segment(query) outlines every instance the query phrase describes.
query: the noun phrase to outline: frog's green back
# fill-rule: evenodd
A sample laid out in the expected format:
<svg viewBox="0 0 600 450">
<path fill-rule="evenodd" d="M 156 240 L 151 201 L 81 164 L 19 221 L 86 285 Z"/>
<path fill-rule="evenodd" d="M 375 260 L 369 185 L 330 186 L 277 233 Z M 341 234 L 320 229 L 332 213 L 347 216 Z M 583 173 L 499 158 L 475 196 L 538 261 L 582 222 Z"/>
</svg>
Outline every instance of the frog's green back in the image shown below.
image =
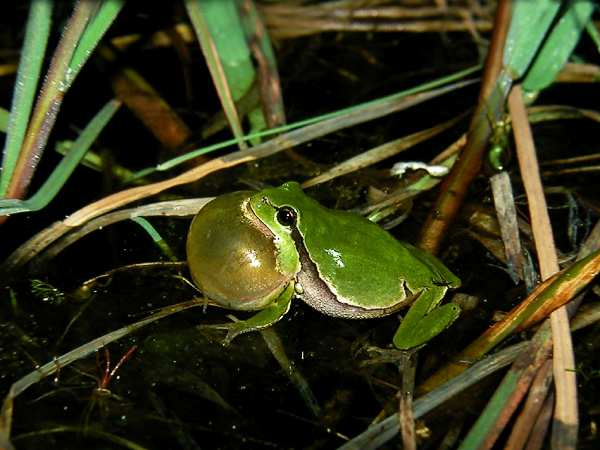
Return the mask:
<svg viewBox="0 0 600 450">
<path fill-rule="evenodd" d="M 434 285 L 435 284 L 445 285 L 451 288 L 458 288 L 461 284 L 460 279 L 453 273 L 435 256 L 417 247 L 405 242 L 398 241 L 404 245 L 414 258 L 418 259 L 422 264 L 429 268 L 429 269 L 434 276 L 432 277 Z"/>
<path fill-rule="evenodd" d="M 383 308 L 395 305 L 401 300 L 424 287 L 435 285 L 457 286 L 460 282 L 445 266 L 434 257 L 409 244 L 400 242 L 379 226 L 356 214 L 326 208 L 303 193 L 297 183 L 286 183 L 280 187 L 265 191 L 273 204 L 279 207 L 287 205 L 295 208 L 299 211 L 297 226 L 304 239 L 305 245 L 323 280 L 347 303 L 360 306 L 367 302 L 370 306 Z"/>
</svg>

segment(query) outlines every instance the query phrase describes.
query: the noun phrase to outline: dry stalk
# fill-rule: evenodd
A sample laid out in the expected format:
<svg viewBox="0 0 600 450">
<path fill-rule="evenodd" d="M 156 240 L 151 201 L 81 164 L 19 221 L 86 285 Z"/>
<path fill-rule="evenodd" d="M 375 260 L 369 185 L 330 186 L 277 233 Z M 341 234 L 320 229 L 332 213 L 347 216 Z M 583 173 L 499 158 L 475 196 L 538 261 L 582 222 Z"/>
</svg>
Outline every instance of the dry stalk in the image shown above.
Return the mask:
<svg viewBox="0 0 600 450">
<path fill-rule="evenodd" d="M 527 196 L 534 238 L 542 279 L 547 279 L 559 270 L 553 235 L 539 171 L 533 138 L 528 119 L 521 88 L 517 84 L 510 93 L 508 104 L 512 119 L 519 165 Z M 577 392 L 575 373 L 575 364 L 568 318 L 566 307 L 561 307 L 552 313 L 550 318 L 552 327 L 554 372 L 556 391 L 556 402 L 552 442 L 555 449 L 576 449 L 578 423 Z"/>
</svg>

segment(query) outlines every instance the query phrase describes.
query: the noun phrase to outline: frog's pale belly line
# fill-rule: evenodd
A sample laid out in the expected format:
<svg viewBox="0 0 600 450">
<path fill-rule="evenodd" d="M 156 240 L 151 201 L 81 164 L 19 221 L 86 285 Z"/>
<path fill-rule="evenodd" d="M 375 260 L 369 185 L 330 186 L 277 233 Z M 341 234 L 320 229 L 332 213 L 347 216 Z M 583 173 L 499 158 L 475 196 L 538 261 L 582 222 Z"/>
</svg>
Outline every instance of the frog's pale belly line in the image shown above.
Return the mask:
<svg viewBox="0 0 600 450">
<path fill-rule="evenodd" d="M 299 298 L 312 307 L 320 312 L 330 316 L 348 319 L 362 319 L 377 318 L 389 315 L 405 307 L 412 302 L 413 298 L 408 298 L 398 302 L 398 304 L 385 308 L 367 309 L 341 302 L 320 277 L 316 266 L 309 256 L 305 248 L 298 230 L 294 229 L 292 232 L 292 236 L 296 244 L 301 264 L 301 269 L 296 276 L 297 282 L 300 286 L 300 289 L 296 289 Z"/>
</svg>

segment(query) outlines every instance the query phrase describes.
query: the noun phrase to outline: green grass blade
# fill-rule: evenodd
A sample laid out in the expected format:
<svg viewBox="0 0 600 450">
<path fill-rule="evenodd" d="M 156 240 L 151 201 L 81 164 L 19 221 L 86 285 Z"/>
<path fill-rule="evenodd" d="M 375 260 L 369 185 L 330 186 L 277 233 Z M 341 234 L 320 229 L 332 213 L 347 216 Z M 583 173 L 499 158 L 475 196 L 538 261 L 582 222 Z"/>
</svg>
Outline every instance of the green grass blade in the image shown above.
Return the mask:
<svg viewBox="0 0 600 450">
<path fill-rule="evenodd" d="M 133 217 L 131 220 L 141 226 L 146 233 L 150 236 L 153 241 L 165 256 L 171 261 L 177 261 L 177 258 L 172 250 L 168 244 L 163 238 L 160 234 L 155 228 L 148 220 L 143 217 L 137 216 L 139 217 Z"/>
<path fill-rule="evenodd" d="M 495 444 L 501 432 L 530 387 L 535 375 L 547 359 L 548 352 L 551 347 L 551 333 L 549 321 L 545 321 L 535 333 L 528 348 L 519 354 L 506 374 L 483 410 L 458 448 L 463 450 L 496 448 Z"/>
<path fill-rule="evenodd" d="M 244 140 L 248 141 L 273 135 L 297 129 L 351 113 L 357 113 L 368 109 L 377 104 L 394 100 L 398 100 L 404 97 L 415 94 L 438 88 L 464 78 L 481 69 L 481 66 L 475 66 L 402 91 L 346 108 L 299 121 L 279 127 L 259 132 L 249 134 L 243 137 Z M 175 158 L 166 161 L 153 168 L 147 168 L 138 172 L 133 176 L 136 178 L 149 175 L 157 171 L 165 171 L 196 157 L 237 144 L 237 139 L 232 139 L 197 149 Z"/>
<path fill-rule="evenodd" d="M 74 143 L 70 151 L 61 161 L 52 173 L 36 193 L 29 200 L 20 200 L 14 199 L 0 200 L 0 215 L 6 215 L 40 210 L 48 204 L 56 195 L 64 185 L 68 178 L 73 172 L 91 145 L 113 116 L 120 106 L 120 102 L 115 100 L 111 100 L 102 108 L 88 124 Z"/>
<path fill-rule="evenodd" d="M 269 35 L 253 0 L 244 0 L 240 2 L 239 14 L 245 36 L 245 40 L 254 59 L 257 79 L 256 89 L 260 92 L 260 102 L 248 116 L 251 124 L 251 131 L 257 131 L 282 125 L 286 122 L 282 93 L 276 58 Z"/>
<path fill-rule="evenodd" d="M 60 40 L 54 53 L 39 96 L 32 114 L 22 146 L 10 181 L 5 195 L 13 198 L 23 198 L 45 149 L 48 137 L 53 127 L 68 85 L 65 82 L 68 66 L 78 41 L 90 18 L 97 9 L 97 3 L 90 1 L 81 1 L 76 3 L 72 15 L 65 26 Z"/>
<path fill-rule="evenodd" d="M 595 26 L 593 21 L 588 21 L 587 25 L 586 26 L 586 30 L 588 34 L 594 43 L 596 47 L 597 52 L 600 53 L 600 32 Z"/>
<path fill-rule="evenodd" d="M 82 1 L 76 2 L 72 15 L 67 24 L 54 54 L 39 98 L 30 121 L 26 137 L 22 146 L 11 178 L 5 191 L 8 196 L 15 198 L 22 198 L 25 193 L 45 148 L 49 134 L 53 127 L 64 96 L 77 74 L 108 27 L 112 22 L 123 5 L 123 0 L 105 0 L 103 1 Z"/>
<path fill-rule="evenodd" d="M 488 436 L 488 434 L 498 419 L 511 395 L 517 388 L 520 373 L 516 373 L 513 371 L 509 371 L 504 378 L 485 408 L 484 412 L 480 414 L 475 424 L 466 437 L 461 443 L 459 450 L 471 450 L 481 448 L 483 443 Z"/>
<path fill-rule="evenodd" d="M 6 133 L 7 131 L 9 119 L 9 111 L 4 108 L 0 107 L 0 131 Z"/>
<path fill-rule="evenodd" d="M 246 93 L 254 81 L 256 74 L 252 63 L 250 50 L 246 42 L 235 1 L 209 0 L 200 0 L 196 3 L 200 6 L 209 32 L 216 48 L 217 54 L 221 62 L 234 101 L 241 99 Z"/>
<path fill-rule="evenodd" d="M 50 28 L 53 5 L 51 0 L 32 0 L 27 22 L 24 42 L 21 52 L 21 56 L 15 84 L 10 117 L 7 130 L 2 167 L 0 174 L 0 196 L 4 196 L 13 173 L 24 138 L 40 76 L 41 68 L 47 44 Z"/>
<path fill-rule="evenodd" d="M 244 150 L 247 146 L 243 139 L 243 131 L 235 103 L 237 97 L 243 95 L 251 84 L 254 77 L 249 51 L 243 39 L 243 35 L 233 0 L 186 0 L 185 5 L 208 66 L 226 117 L 239 147 Z M 234 69 L 236 64 L 240 66 L 239 70 Z"/>
<path fill-rule="evenodd" d="M 520 0 L 514 2 L 511 23 L 505 45 L 504 62 L 512 78 L 517 79 L 524 75 L 548 31 L 559 9 L 561 2 L 554 0 Z"/>
<path fill-rule="evenodd" d="M 86 27 L 79 41 L 69 64 L 69 74 L 67 82 L 71 82 L 85 63 L 107 30 L 114 21 L 124 4 L 124 0 L 105 0 L 100 4 L 98 9 Z"/>
<path fill-rule="evenodd" d="M 570 2 L 569 6 L 564 13 L 545 41 L 531 68 L 528 72 L 523 83 L 523 87 L 526 91 L 533 92 L 543 89 L 551 84 L 568 59 L 580 38 L 582 32 L 590 20 L 595 7 L 595 2 L 591 0 L 576 0 Z"/>
<path fill-rule="evenodd" d="M 88 151 L 80 162 L 80 164 L 97 172 L 102 172 L 106 166 L 104 158 L 97 153 L 92 151 Z M 121 182 L 132 178 L 133 172 L 125 167 L 114 162 L 111 162 L 110 167 L 111 176 Z M 63 156 L 69 153 L 74 142 L 70 140 L 58 141 L 55 147 L 56 152 Z M 138 180 L 142 185 L 142 180 Z"/>
</svg>

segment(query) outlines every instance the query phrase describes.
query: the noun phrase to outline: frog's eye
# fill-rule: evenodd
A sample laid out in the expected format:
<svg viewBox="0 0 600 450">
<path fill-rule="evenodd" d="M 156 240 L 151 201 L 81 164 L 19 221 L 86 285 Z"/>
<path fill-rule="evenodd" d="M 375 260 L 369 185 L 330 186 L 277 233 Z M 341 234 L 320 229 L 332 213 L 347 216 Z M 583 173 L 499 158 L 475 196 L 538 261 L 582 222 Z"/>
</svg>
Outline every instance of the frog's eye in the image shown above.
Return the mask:
<svg viewBox="0 0 600 450">
<path fill-rule="evenodd" d="M 292 226 L 296 224 L 297 216 L 296 212 L 293 208 L 286 206 L 278 209 L 276 214 L 276 218 L 279 223 L 284 226 Z"/>
</svg>

